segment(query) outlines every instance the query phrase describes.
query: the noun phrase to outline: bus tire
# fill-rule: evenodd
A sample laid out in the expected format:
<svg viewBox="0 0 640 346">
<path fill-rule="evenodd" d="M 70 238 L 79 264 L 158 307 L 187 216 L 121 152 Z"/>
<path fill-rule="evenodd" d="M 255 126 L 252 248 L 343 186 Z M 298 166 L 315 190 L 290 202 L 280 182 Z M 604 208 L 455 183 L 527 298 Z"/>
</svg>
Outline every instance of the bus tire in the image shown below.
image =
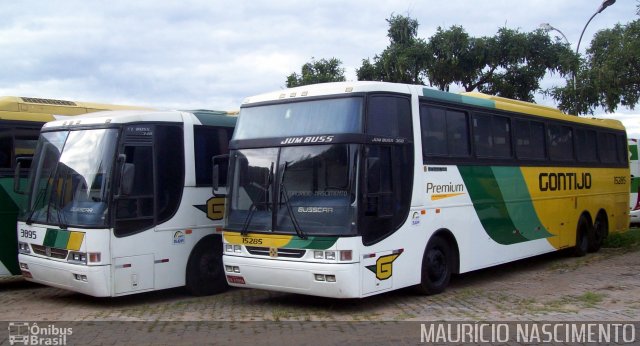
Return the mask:
<svg viewBox="0 0 640 346">
<path fill-rule="evenodd" d="M 589 240 L 589 245 L 588 252 L 597 252 L 601 247 L 605 239 L 608 234 L 608 221 L 605 213 L 602 210 L 597 216 L 593 227 L 593 231 Z"/>
<path fill-rule="evenodd" d="M 222 261 L 222 242 L 219 238 L 209 236 L 201 240 L 194 248 L 189 258 L 186 273 L 186 288 L 193 296 L 202 296 L 220 293 L 228 289 Z"/>
<path fill-rule="evenodd" d="M 421 281 L 416 288 L 419 293 L 427 295 L 437 294 L 443 292 L 449 283 L 452 271 L 452 257 L 451 248 L 446 240 L 439 236 L 435 236 L 429 241 L 424 254 L 422 262 L 421 275 Z"/>
<path fill-rule="evenodd" d="M 573 249 L 573 255 L 576 257 L 580 257 L 585 256 L 588 251 L 589 245 L 589 234 L 594 232 L 590 230 L 592 227 L 587 219 L 583 215 L 579 220 L 576 232 L 576 243 Z"/>
</svg>

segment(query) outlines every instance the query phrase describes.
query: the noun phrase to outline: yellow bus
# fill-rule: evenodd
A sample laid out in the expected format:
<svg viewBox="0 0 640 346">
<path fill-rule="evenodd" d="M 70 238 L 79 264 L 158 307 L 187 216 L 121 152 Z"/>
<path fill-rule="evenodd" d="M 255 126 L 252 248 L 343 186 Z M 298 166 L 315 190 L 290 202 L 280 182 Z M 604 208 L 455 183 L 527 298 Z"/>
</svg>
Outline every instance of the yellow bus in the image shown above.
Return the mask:
<svg viewBox="0 0 640 346">
<path fill-rule="evenodd" d="M 627 229 L 629 221 L 629 171 L 625 128 L 618 121 L 581 118 L 564 114 L 553 108 L 477 93 L 452 94 L 420 86 L 374 82 L 348 82 L 311 85 L 249 97 L 244 101 L 230 147 L 223 260 L 229 285 L 339 298 L 365 297 L 409 286 L 431 295 L 445 290 L 452 273 L 462 273 L 571 247 L 577 256 L 598 250 L 608 233 Z"/>
<path fill-rule="evenodd" d="M 44 123 L 65 117 L 105 110 L 132 109 L 144 109 L 140 107 L 104 104 L 28 97 L 0 96 L 0 276 L 20 274 L 17 258 L 16 222 L 20 203 L 22 202 L 22 195 L 16 194 L 13 190 L 13 177 L 17 161 L 23 158 L 27 159 L 33 156 L 40 130 Z M 24 169 L 29 165 L 30 161 L 24 159 L 22 163 Z M 28 170 L 23 169 L 25 179 Z"/>
</svg>

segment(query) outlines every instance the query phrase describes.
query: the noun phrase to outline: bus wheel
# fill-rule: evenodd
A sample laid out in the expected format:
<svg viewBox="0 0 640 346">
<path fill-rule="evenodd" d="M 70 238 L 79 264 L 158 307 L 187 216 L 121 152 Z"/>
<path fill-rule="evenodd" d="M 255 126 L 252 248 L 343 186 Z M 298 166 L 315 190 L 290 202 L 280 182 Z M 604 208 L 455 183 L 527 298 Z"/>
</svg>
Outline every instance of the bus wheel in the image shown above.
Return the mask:
<svg viewBox="0 0 640 346">
<path fill-rule="evenodd" d="M 187 266 L 186 277 L 186 288 L 192 295 L 199 296 L 209 295 L 225 291 L 228 287 L 224 273 L 222 258 L 222 244 L 221 240 L 215 237 L 207 237 L 200 241 L 191 253 Z"/>
<path fill-rule="evenodd" d="M 573 255 L 576 257 L 580 257 L 585 256 L 587 252 L 589 247 L 589 234 L 594 232 L 590 231 L 591 227 L 592 227 L 587 219 L 584 216 L 579 219 L 578 226 L 576 232 L 576 244 L 573 250 Z"/>
<path fill-rule="evenodd" d="M 589 240 L 589 245 L 588 252 L 597 252 L 601 247 L 608 233 L 608 221 L 605 213 L 601 211 L 596 218 L 594 225 L 593 231 Z"/>
<path fill-rule="evenodd" d="M 450 246 L 443 238 L 436 236 L 429 241 L 422 262 L 421 282 L 416 288 L 419 293 L 429 295 L 443 292 L 447 286 L 449 282 L 451 274 L 451 263 L 452 263 Z"/>
</svg>

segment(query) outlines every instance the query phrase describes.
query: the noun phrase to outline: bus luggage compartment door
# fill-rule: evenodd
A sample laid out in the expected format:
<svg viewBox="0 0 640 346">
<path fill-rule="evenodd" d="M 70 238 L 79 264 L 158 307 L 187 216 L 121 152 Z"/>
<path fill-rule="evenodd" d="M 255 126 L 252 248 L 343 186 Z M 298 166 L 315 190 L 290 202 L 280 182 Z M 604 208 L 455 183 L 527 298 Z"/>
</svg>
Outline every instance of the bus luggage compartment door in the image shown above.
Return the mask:
<svg viewBox="0 0 640 346">
<path fill-rule="evenodd" d="M 154 254 L 143 255 L 124 257 L 114 258 L 114 293 L 117 295 L 137 291 L 154 289 Z"/>
<path fill-rule="evenodd" d="M 363 259 L 362 263 L 363 267 L 361 271 L 362 273 L 362 294 L 365 295 L 375 292 L 384 290 L 391 289 L 393 285 L 392 274 L 392 266 L 393 259 L 390 258 L 394 256 L 392 251 L 385 251 L 369 255 L 368 257 Z"/>
</svg>

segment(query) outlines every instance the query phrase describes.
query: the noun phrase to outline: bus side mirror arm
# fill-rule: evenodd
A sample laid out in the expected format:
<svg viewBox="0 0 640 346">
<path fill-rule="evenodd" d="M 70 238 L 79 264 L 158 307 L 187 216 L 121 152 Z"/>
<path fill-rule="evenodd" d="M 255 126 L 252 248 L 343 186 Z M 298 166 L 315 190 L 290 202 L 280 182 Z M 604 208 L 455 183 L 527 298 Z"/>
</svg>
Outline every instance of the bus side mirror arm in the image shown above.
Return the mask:
<svg viewBox="0 0 640 346">
<path fill-rule="evenodd" d="M 22 162 L 28 161 L 32 161 L 32 157 L 21 157 L 16 159 L 16 165 L 14 175 L 13 189 L 15 193 L 23 195 L 25 192 L 22 188 L 20 183 L 21 181 L 21 172 Z"/>
<path fill-rule="evenodd" d="M 229 157 L 228 153 L 223 155 L 212 156 L 212 193 L 214 197 L 218 196 L 222 196 L 226 195 L 226 179 L 220 179 L 226 177 L 221 174 L 221 170 L 227 171 L 229 162 Z"/>
</svg>

